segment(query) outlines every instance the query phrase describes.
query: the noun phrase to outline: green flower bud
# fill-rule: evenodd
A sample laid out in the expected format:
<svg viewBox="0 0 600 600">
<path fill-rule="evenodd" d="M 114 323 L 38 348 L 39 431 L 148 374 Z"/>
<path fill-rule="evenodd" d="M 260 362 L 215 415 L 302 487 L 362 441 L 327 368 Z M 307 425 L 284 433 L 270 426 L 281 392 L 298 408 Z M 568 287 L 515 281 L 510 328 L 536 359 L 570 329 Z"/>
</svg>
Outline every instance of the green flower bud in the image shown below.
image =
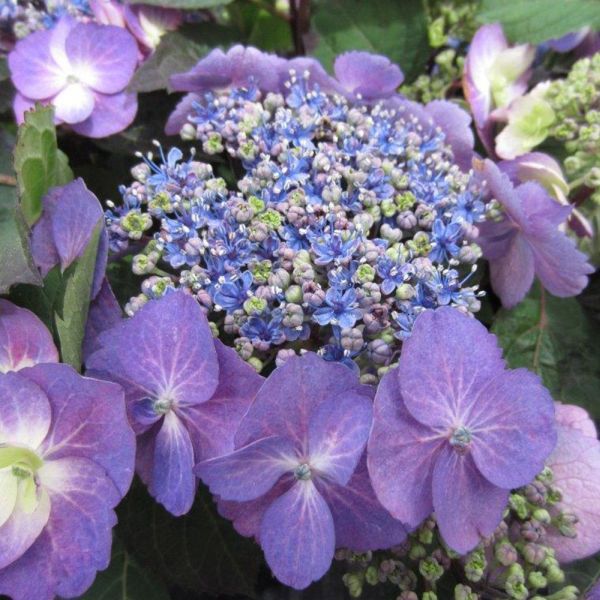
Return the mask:
<svg viewBox="0 0 600 600">
<path fill-rule="evenodd" d="M 302 303 L 303 299 L 303 295 L 302 288 L 298 285 L 291 285 L 285 292 L 285 297 L 287 302 L 298 304 Z"/>
<path fill-rule="evenodd" d="M 202 149 L 206 154 L 213 155 L 222 153 L 224 149 L 221 136 L 218 132 L 211 132 L 208 137 L 203 143 Z"/>
<path fill-rule="evenodd" d="M 409 300 L 414 297 L 416 293 L 416 289 L 411 285 L 407 283 L 404 283 L 396 288 L 395 295 L 399 300 Z"/>
<path fill-rule="evenodd" d="M 416 198 L 412 192 L 408 191 L 396 195 L 394 200 L 400 212 L 406 211 L 412 208 L 416 202 Z"/>
<path fill-rule="evenodd" d="M 360 574 L 354 573 L 347 573 L 342 578 L 343 582 L 347 588 L 349 593 L 352 598 L 359 598 L 362 594 L 364 578 Z"/>
<path fill-rule="evenodd" d="M 261 372 L 264 366 L 263 362 L 258 358 L 256 357 L 250 357 L 247 361 L 247 363 L 251 366 L 259 373 Z"/>
<path fill-rule="evenodd" d="M 365 574 L 365 580 L 368 584 L 373 586 L 379 583 L 379 577 L 378 570 L 375 566 L 371 565 L 366 569 Z"/>
<path fill-rule="evenodd" d="M 525 519 L 529 516 L 529 512 L 527 500 L 520 494 L 515 493 L 510 495 L 509 500 L 509 505 L 511 509 L 515 512 L 520 519 Z"/>
<path fill-rule="evenodd" d="M 533 571 L 529 573 L 527 580 L 529 587 L 535 589 L 545 588 L 547 585 L 547 580 L 544 576 L 540 571 Z"/>
<path fill-rule="evenodd" d="M 248 315 L 259 314 L 263 312 L 267 308 L 267 303 L 264 299 L 256 297 L 251 297 L 246 300 L 243 305 L 244 310 Z"/>
<path fill-rule="evenodd" d="M 149 211 L 158 213 L 163 212 L 167 213 L 172 211 L 172 203 L 170 197 L 168 193 L 163 191 L 157 194 L 149 201 L 148 205 Z"/>
<path fill-rule="evenodd" d="M 409 552 L 409 557 L 413 560 L 417 560 L 421 558 L 424 558 L 427 554 L 425 547 L 420 544 L 414 544 L 411 548 Z"/>
<path fill-rule="evenodd" d="M 248 202 L 251 207 L 255 213 L 259 213 L 263 211 L 265 207 L 265 204 L 263 200 L 254 195 L 253 195 L 249 197 Z"/>
<path fill-rule="evenodd" d="M 393 216 L 397 212 L 397 208 L 392 199 L 389 198 L 382 201 L 381 206 L 381 211 L 384 217 L 388 218 Z"/>
<path fill-rule="evenodd" d="M 548 524 L 552 521 L 550 515 L 547 510 L 540 508 L 533 510 L 532 517 L 538 521 L 543 524 Z"/>
<path fill-rule="evenodd" d="M 430 46 L 434 48 L 438 48 L 444 45 L 447 38 L 444 32 L 444 17 L 438 17 L 429 24 L 428 30 L 428 34 Z"/>
<path fill-rule="evenodd" d="M 494 550 L 494 555 L 496 559 L 501 565 L 505 566 L 509 566 L 514 563 L 518 560 L 518 556 L 516 548 L 511 544 L 509 540 L 505 538 L 496 543 Z"/>
<path fill-rule="evenodd" d="M 561 590 L 548 596 L 547 596 L 545 600 L 581 600 L 579 590 L 574 586 L 567 586 Z"/>
<path fill-rule="evenodd" d="M 438 600 L 437 594 L 436 593 L 432 591 L 429 591 L 422 594 L 422 600 Z"/>
<path fill-rule="evenodd" d="M 152 227 L 152 219 L 150 215 L 146 213 L 142 213 L 132 210 L 120 220 L 120 226 L 127 232 L 130 239 L 139 240 L 145 231 Z"/>
<path fill-rule="evenodd" d="M 357 269 L 355 275 L 355 279 L 360 283 L 372 282 L 374 279 L 376 274 L 375 270 L 371 265 L 367 264 L 361 264 Z"/>
<path fill-rule="evenodd" d="M 262 222 L 266 224 L 270 229 L 274 230 L 280 227 L 282 222 L 282 218 L 281 214 L 277 211 L 272 209 L 267 209 L 266 211 L 260 214 L 257 218 Z"/>
<path fill-rule="evenodd" d="M 443 576 L 444 572 L 444 568 L 440 565 L 436 559 L 432 557 L 428 557 L 419 561 L 419 571 L 422 576 L 426 580 L 430 582 L 435 582 Z"/>
<path fill-rule="evenodd" d="M 272 267 L 270 260 L 264 260 L 257 263 L 253 263 L 250 267 L 250 271 L 251 271 L 255 282 L 259 284 L 263 284 L 267 283 L 269 276 L 272 271 L 271 267 Z"/>
<path fill-rule="evenodd" d="M 487 566 L 487 562 L 483 550 L 476 550 L 467 555 L 467 561 L 465 564 L 465 574 L 468 580 L 473 582 L 477 582 L 481 580 Z"/>
<path fill-rule="evenodd" d="M 478 596 L 476 593 L 472 592 L 470 587 L 462 584 L 455 585 L 454 594 L 454 600 L 478 600 Z"/>
</svg>

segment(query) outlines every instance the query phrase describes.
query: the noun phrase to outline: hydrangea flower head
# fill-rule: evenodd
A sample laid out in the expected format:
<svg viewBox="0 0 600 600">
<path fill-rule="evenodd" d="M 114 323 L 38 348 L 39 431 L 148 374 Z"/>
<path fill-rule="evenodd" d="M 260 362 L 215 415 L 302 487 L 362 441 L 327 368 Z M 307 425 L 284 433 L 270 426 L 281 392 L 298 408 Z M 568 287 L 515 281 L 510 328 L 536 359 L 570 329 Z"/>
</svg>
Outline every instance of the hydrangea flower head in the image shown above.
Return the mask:
<svg viewBox="0 0 600 600">
<path fill-rule="evenodd" d="M 72 597 L 81 595 L 91 584 L 97 571 L 107 568 L 111 557 L 112 528 L 116 523 L 115 507 L 128 490 L 133 474 L 135 450 L 135 437 L 128 423 L 122 389 L 115 384 L 82 377 L 67 365 L 35 362 L 56 359 L 56 349 L 51 351 L 47 337 L 40 334 L 43 325 L 30 313 L 1 301 L 0 317 L 3 351 L 24 366 L 17 372 L 0 372 L 0 594 L 7 594 L 15 600 L 51 600 L 57 596 Z M 20 339 L 13 335 L 16 322 L 22 327 Z"/>
<path fill-rule="evenodd" d="M 453 308 L 443 307 L 433 311 L 426 311 L 418 317 L 411 337 L 404 345 L 398 368 L 389 371 L 381 381 L 375 399 L 373 427 L 368 447 L 368 465 L 374 489 L 381 503 L 398 519 L 410 526 L 416 526 L 434 511 L 441 534 L 448 545 L 458 553 L 466 553 L 477 545 L 483 536 L 491 535 L 500 522 L 507 503 L 510 490 L 530 482 L 541 470 L 556 441 L 553 404 L 549 394 L 535 375 L 525 369 L 507 370 L 494 336 L 490 335 L 484 326 Z"/>
<path fill-rule="evenodd" d="M 330 566 L 336 547 L 344 546 L 363 551 L 387 547 L 402 542 L 406 530 L 378 504 L 371 488 L 362 456 L 369 433 L 372 409 L 370 388 L 359 384 L 356 375 L 344 366 L 328 363 L 312 352 L 299 357 L 293 357 L 270 375 L 261 388 L 241 424 L 235 438 L 235 452 L 202 462 L 196 468 L 196 473 L 221 500 L 222 513 L 233 518 L 238 530 L 246 535 L 254 535 L 263 548 L 267 562 L 278 579 L 291 587 L 302 589 L 323 576 Z"/>
<path fill-rule="evenodd" d="M 262 379 L 231 350 L 214 340 L 208 323 L 197 302 L 184 292 L 178 291 L 147 304 L 133 318 L 119 322 L 112 328 L 100 334 L 96 341 L 100 347 L 87 360 L 88 372 L 120 383 L 125 390 L 130 420 L 138 438 L 137 470 L 153 496 L 173 514 L 180 515 L 188 512 L 192 505 L 196 490 L 196 479 L 193 473 L 193 466 L 203 459 L 233 450 L 233 434 Z"/>
<path fill-rule="evenodd" d="M 104 137 L 121 131 L 132 122 L 137 110 L 136 96 L 125 91 L 138 62 L 137 46 L 133 37 L 122 28 L 79 22 L 69 16 L 64 16 L 52 30 L 38 31 L 19 41 L 9 56 L 8 60 L 13 82 L 18 92 L 14 102 L 14 108 L 18 121 L 22 123 L 24 112 L 34 106 L 35 102 L 50 103 L 54 105 L 56 122 L 69 124 L 76 132 L 89 137 Z"/>
<path fill-rule="evenodd" d="M 575 244 L 559 227 L 570 215 L 571 209 L 553 200 L 541 186 L 534 182 L 527 182 L 514 187 L 507 176 L 501 173 L 494 163 L 488 160 L 479 167 L 487 182 L 491 194 L 501 205 L 503 214 L 500 220 L 481 223 L 479 227 L 480 233 L 478 240 L 490 265 L 492 287 L 506 307 L 512 307 L 522 300 L 530 288 L 536 275 L 549 292 L 560 297 L 577 295 L 586 287 L 589 275 L 593 270 L 585 255 L 576 248 Z"/>
</svg>

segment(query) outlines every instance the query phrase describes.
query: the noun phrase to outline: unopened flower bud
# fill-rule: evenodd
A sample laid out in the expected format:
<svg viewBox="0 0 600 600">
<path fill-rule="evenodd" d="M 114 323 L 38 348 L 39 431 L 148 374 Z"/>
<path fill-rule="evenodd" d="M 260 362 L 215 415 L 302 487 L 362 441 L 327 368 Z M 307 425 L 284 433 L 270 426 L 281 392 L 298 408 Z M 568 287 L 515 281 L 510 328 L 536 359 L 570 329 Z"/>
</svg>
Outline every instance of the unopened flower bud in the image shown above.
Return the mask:
<svg viewBox="0 0 600 600">
<path fill-rule="evenodd" d="M 508 539 L 503 539 L 496 543 L 494 550 L 494 555 L 497 561 L 504 566 L 509 566 L 517 561 L 518 555 L 516 548 L 512 545 Z"/>
</svg>

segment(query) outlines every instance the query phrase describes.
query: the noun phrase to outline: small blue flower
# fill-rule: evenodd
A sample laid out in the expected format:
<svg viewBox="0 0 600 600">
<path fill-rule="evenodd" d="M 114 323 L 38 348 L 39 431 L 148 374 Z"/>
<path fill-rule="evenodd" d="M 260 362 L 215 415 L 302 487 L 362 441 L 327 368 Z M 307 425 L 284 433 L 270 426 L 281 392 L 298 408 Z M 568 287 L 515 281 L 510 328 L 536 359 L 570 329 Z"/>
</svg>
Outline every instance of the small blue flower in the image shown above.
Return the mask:
<svg viewBox="0 0 600 600">
<path fill-rule="evenodd" d="M 316 310 L 313 317 L 316 322 L 323 326 L 330 324 L 334 325 L 338 325 L 342 328 L 350 328 L 355 326 L 357 320 L 361 318 L 362 314 L 358 307 L 356 290 L 351 288 L 343 292 L 334 288 L 330 288 L 327 292 L 325 298 L 326 307 L 322 307 Z"/>
<path fill-rule="evenodd" d="M 376 268 L 378 275 L 382 278 L 381 291 L 387 295 L 392 294 L 396 288 L 406 282 L 408 278 L 414 274 L 415 268 L 409 263 L 402 263 L 385 255 L 378 259 Z"/>
<path fill-rule="evenodd" d="M 429 257 L 431 261 L 440 263 L 447 261 L 449 257 L 455 257 L 461 249 L 457 243 L 461 240 L 462 234 L 462 225 L 457 222 L 453 222 L 446 224 L 440 219 L 436 219 L 433 224 L 431 240 L 433 242 Z"/>
<path fill-rule="evenodd" d="M 253 281 L 253 277 L 251 271 L 245 271 L 239 277 L 235 276 L 221 284 L 217 286 L 212 296 L 214 302 L 228 312 L 231 312 L 241 308 L 250 295 L 250 291 Z"/>
<path fill-rule="evenodd" d="M 267 347 L 280 344 L 285 341 L 285 335 L 283 329 L 282 322 L 283 316 L 278 312 L 274 311 L 272 315 L 251 316 L 245 324 L 241 327 L 240 331 L 241 335 L 247 338 L 254 344 L 263 345 Z"/>
</svg>

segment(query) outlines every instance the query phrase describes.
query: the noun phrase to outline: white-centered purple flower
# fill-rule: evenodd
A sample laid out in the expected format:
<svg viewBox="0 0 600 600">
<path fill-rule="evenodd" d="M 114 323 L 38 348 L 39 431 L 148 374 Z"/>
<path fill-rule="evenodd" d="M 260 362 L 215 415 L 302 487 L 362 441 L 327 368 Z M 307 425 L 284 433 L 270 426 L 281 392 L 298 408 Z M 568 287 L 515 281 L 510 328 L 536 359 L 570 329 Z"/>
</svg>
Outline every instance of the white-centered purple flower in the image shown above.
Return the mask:
<svg viewBox="0 0 600 600">
<path fill-rule="evenodd" d="M 32 314 L 0 300 L 0 361 L 5 372 L 9 356 L 9 372 L 0 373 L 0 592 L 16 600 L 51 600 L 56 597 L 77 597 L 91 585 L 97 572 L 106 568 L 110 561 L 112 537 L 111 529 L 116 523 L 115 507 L 128 490 L 134 472 L 135 438 L 127 420 L 123 392 L 118 385 L 80 376 L 71 367 L 61 364 L 40 364 L 40 361 L 56 361 L 57 355 L 41 322 Z M 17 326 L 21 336 L 15 336 Z"/>
<path fill-rule="evenodd" d="M 157 501 L 173 514 L 180 515 L 190 511 L 198 484 L 192 469 L 197 462 L 232 451 L 235 430 L 263 379 L 232 350 L 213 338 L 209 324 L 198 303 L 190 296 L 182 292 L 174 292 L 158 300 L 150 301 L 130 319 L 124 320 L 98 336 L 96 342 L 100 347 L 87 360 L 88 372 L 120 383 L 125 389 L 130 420 L 138 438 L 137 471 Z"/>
<path fill-rule="evenodd" d="M 309 352 L 301 357 L 291 357 L 266 380 L 241 423 L 235 438 L 235 452 L 203 462 L 196 467 L 196 473 L 220 499 L 221 512 L 233 520 L 237 530 L 246 535 L 256 537 L 275 576 L 286 585 L 301 589 L 323 576 L 330 567 L 336 547 L 345 547 L 359 551 L 387 548 L 402 541 L 406 535 L 403 525 L 391 517 L 378 503 L 370 485 L 363 457 L 371 423 L 372 412 L 371 389 L 360 384 L 356 375 L 342 365 L 328 362 Z"/>
<path fill-rule="evenodd" d="M 553 483 L 561 492 L 561 499 L 553 508 L 553 517 L 560 512 L 577 518 L 576 537 L 566 537 L 553 527 L 548 530 L 548 543 L 554 547 L 557 559 L 561 562 L 568 562 L 594 555 L 600 548 L 600 505 L 597 500 L 600 496 L 600 444 L 594 423 L 584 409 L 571 405 L 556 404 L 556 414 L 558 437 L 557 446 L 547 461 L 547 465 L 553 472 Z"/>
<path fill-rule="evenodd" d="M 549 292 L 560 297 L 576 296 L 585 288 L 588 282 L 588 276 L 594 269 L 587 261 L 587 257 L 577 249 L 574 242 L 559 228 L 569 217 L 572 208 L 560 204 L 551 198 L 541 185 L 530 181 L 514 187 L 507 175 L 503 174 L 493 162 L 487 160 L 478 167 L 489 188 L 491 196 L 499 202 L 503 210 L 503 217 L 497 221 L 488 221 L 478 225 L 480 233 L 478 240 L 490 265 L 492 287 L 506 307 L 512 307 L 522 300 L 529 290 L 536 276 Z"/>
<path fill-rule="evenodd" d="M 527 44 L 510 47 L 499 23 L 481 26 L 472 39 L 466 59 L 463 80 L 464 93 L 470 105 L 481 138 L 488 151 L 493 151 L 494 119 L 502 118 L 504 109 L 516 98 L 522 95 L 527 90 L 527 83 L 531 72 L 530 68 L 535 56 L 535 47 Z"/>
<path fill-rule="evenodd" d="M 453 308 L 443 307 L 433 311 L 425 311 L 417 319 L 411 336 L 404 344 L 398 368 L 388 372 L 381 381 L 375 399 L 373 426 L 368 446 L 368 467 L 374 489 L 380 501 L 397 519 L 414 527 L 434 512 L 441 533 L 448 546 L 460 553 L 466 553 L 477 545 L 483 537 L 491 535 L 500 522 L 511 489 L 527 484 L 541 471 L 556 442 L 553 401 L 537 376 L 525 369 L 507 370 L 495 338 L 483 325 Z"/>
<path fill-rule="evenodd" d="M 124 28 L 86 23 L 80 23 L 65 15 L 52 30 L 35 32 L 17 43 L 8 60 L 12 80 L 18 92 L 13 103 L 18 122 L 22 122 L 24 112 L 32 108 L 36 102 L 54 105 L 56 122 L 69 124 L 77 133 L 91 137 L 104 137 L 121 131 L 133 121 L 137 110 L 136 96 L 125 91 L 138 62 L 138 49 L 134 38 Z"/>
<path fill-rule="evenodd" d="M 95 297 L 99 291 L 105 274 L 108 252 L 108 236 L 104 226 L 104 214 L 100 203 L 95 195 L 87 189 L 83 180 L 79 178 L 63 186 L 52 188 L 42 199 L 42 215 L 33 228 L 31 235 L 31 247 L 33 258 L 43 278 L 58 264 L 63 272 L 84 253 L 96 229 L 100 226 L 96 264 L 91 296 Z"/>
</svg>

